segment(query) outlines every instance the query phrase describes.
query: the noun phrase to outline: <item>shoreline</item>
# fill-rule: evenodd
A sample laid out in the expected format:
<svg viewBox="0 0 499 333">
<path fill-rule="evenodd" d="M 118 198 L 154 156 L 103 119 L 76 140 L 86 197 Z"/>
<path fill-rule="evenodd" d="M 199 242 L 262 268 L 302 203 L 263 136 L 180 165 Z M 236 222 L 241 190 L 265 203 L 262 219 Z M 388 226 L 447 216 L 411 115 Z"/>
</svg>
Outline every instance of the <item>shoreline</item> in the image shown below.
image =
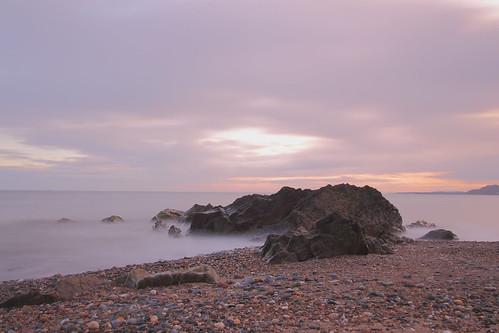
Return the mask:
<svg viewBox="0 0 499 333">
<path fill-rule="evenodd" d="M 271 266 L 264 262 L 255 247 L 232 250 L 188 258 L 112 268 L 98 271 L 73 274 L 67 276 L 95 276 L 107 283 L 86 291 L 73 300 L 11 309 L 0 309 L 0 332 L 89 331 L 89 323 L 95 321 L 100 325 L 94 332 L 136 332 L 195 332 L 199 331 L 254 332 L 262 331 L 309 332 L 368 332 L 373 331 L 405 332 L 438 332 L 448 330 L 455 332 L 499 332 L 499 242 L 435 241 L 417 241 L 411 244 L 398 245 L 392 255 L 344 256 Z M 131 268 L 143 268 L 150 272 L 184 269 L 201 264 L 212 266 L 225 282 L 217 284 L 188 284 L 136 290 L 124 287 L 122 281 Z M 15 294 L 34 289 L 48 290 L 63 276 L 57 275 L 52 277 L 19 281 L 13 280 L 0 282 L 0 303 Z"/>
</svg>

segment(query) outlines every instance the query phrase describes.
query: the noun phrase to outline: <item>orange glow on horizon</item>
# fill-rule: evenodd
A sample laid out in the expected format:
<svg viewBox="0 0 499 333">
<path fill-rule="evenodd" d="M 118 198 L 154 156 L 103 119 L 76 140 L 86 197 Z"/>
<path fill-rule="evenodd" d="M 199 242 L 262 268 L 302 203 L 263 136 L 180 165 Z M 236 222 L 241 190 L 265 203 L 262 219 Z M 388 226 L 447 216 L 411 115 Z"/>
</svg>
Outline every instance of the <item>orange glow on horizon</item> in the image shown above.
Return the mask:
<svg viewBox="0 0 499 333">
<path fill-rule="evenodd" d="M 419 192 L 442 191 L 465 191 L 476 188 L 479 188 L 487 184 L 497 183 L 497 180 L 492 180 L 487 183 L 475 181 L 466 181 L 455 179 L 445 178 L 445 173 L 437 172 L 407 172 L 403 173 L 394 173 L 368 174 L 368 173 L 314 176 L 295 176 L 255 177 L 237 177 L 231 178 L 224 182 L 214 183 L 198 184 L 203 190 L 210 191 L 253 192 L 265 192 L 270 193 L 279 190 L 282 186 L 286 186 L 306 188 L 316 188 L 331 184 L 348 183 L 359 186 L 368 185 L 374 187 L 383 192 Z"/>
</svg>

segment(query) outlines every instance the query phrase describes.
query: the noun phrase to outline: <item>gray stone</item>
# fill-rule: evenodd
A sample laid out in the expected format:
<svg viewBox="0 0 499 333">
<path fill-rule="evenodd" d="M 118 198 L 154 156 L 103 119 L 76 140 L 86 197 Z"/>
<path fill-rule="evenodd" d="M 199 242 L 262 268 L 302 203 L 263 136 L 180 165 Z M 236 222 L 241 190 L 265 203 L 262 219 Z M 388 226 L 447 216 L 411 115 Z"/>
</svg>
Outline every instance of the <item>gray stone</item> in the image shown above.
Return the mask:
<svg viewBox="0 0 499 333">
<path fill-rule="evenodd" d="M 176 285 L 186 283 L 219 283 L 220 279 L 218 275 L 211 266 L 203 265 L 182 271 L 171 271 L 151 274 L 141 268 L 130 271 L 125 282 L 128 287 L 140 289 L 148 287 L 164 287 L 172 285 Z"/>
</svg>

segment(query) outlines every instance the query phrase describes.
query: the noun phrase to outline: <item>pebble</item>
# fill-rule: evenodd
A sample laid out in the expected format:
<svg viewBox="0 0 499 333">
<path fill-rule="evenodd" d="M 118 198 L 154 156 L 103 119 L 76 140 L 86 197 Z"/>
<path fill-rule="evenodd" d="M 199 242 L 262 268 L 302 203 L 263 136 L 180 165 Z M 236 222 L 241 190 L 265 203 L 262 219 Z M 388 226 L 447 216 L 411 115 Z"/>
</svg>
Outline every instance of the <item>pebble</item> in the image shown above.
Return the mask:
<svg viewBox="0 0 499 333">
<path fill-rule="evenodd" d="M 218 322 L 214 324 L 214 327 L 217 329 L 221 330 L 225 328 L 225 324 L 222 322 Z"/>
<path fill-rule="evenodd" d="M 91 322 L 87 323 L 87 328 L 90 330 L 97 330 L 101 327 L 100 326 L 99 322 L 95 321 L 89 321 Z"/>
<path fill-rule="evenodd" d="M 156 325 L 159 321 L 159 320 L 158 316 L 154 315 L 152 315 L 151 317 L 150 315 L 149 321 L 151 324 Z"/>
</svg>

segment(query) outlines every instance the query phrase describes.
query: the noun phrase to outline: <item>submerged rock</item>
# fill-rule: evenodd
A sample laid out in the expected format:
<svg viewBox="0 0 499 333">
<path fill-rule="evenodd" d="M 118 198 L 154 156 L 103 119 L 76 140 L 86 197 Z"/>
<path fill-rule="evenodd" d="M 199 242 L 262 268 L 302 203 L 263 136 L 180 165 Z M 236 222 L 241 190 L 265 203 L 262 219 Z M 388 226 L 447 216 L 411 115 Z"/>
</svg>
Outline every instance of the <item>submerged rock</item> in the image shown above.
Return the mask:
<svg viewBox="0 0 499 333">
<path fill-rule="evenodd" d="M 74 221 L 68 218 L 64 218 L 64 217 L 56 221 L 57 223 L 61 223 L 61 224 L 74 222 Z"/>
<path fill-rule="evenodd" d="M 168 235 L 172 237 L 176 237 L 177 238 L 181 236 L 181 229 L 173 225 L 171 225 L 168 231 Z"/>
<path fill-rule="evenodd" d="M 455 234 L 451 231 L 443 229 L 437 229 L 429 232 L 422 236 L 420 239 L 429 240 L 457 240 L 458 238 L 456 234 Z"/>
<path fill-rule="evenodd" d="M 212 267 L 207 265 L 202 265 L 183 271 L 171 271 L 152 274 L 149 273 L 143 269 L 134 269 L 128 273 L 125 283 L 127 287 L 140 289 L 148 287 L 164 287 L 186 283 L 219 283 L 220 279 L 218 275 Z"/>
<path fill-rule="evenodd" d="M 427 221 L 422 220 L 418 220 L 418 221 L 412 223 L 408 225 L 407 224 L 407 228 L 436 228 L 437 226 L 436 224 L 427 222 Z"/>
<path fill-rule="evenodd" d="M 112 215 L 112 216 L 107 217 L 101 220 L 101 222 L 109 223 L 122 222 L 125 220 L 120 216 L 116 215 Z"/>
</svg>

